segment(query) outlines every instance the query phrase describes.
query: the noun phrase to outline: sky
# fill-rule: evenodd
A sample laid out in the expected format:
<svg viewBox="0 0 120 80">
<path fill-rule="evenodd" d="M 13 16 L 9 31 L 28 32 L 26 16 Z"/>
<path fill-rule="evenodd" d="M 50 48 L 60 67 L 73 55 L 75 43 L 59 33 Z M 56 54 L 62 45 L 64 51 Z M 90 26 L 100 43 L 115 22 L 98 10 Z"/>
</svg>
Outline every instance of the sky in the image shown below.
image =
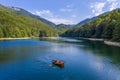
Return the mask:
<svg viewBox="0 0 120 80">
<path fill-rule="evenodd" d="M 76 24 L 83 20 L 87 18 L 91 18 L 92 17 L 97 16 L 105 12 L 110 11 L 117 8 L 120 8 L 120 0 L 0 0 L 0 4 L 7 6 L 12 6 L 22 8 L 29 11 L 30 12 L 36 15 L 38 15 L 56 24 L 62 24 L 60 23 L 67 24 Z"/>
</svg>

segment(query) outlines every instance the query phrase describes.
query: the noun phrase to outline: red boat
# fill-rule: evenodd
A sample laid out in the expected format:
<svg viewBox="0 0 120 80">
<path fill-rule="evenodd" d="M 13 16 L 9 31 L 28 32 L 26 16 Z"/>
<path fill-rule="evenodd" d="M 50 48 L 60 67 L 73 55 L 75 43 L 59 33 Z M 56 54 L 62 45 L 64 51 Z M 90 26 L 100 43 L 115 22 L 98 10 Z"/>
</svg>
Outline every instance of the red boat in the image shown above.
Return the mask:
<svg viewBox="0 0 120 80">
<path fill-rule="evenodd" d="M 64 62 L 57 60 L 52 60 L 52 62 L 55 66 L 56 65 L 60 67 L 64 67 Z"/>
</svg>

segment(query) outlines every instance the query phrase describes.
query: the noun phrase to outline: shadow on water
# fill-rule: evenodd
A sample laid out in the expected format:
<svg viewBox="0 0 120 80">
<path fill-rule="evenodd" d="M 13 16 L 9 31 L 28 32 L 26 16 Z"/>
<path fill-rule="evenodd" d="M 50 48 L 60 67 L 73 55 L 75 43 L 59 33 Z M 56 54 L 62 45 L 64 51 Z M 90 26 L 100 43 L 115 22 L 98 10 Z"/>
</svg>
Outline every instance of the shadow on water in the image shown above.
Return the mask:
<svg viewBox="0 0 120 80">
<path fill-rule="evenodd" d="M 118 47 L 106 45 L 102 42 L 92 41 L 90 41 L 86 40 L 82 43 L 79 44 L 84 44 L 85 46 L 81 48 L 87 51 L 91 51 L 93 53 L 98 56 L 107 57 L 111 59 L 112 61 L 112 63 L 119 64 L 120 64 L 120 47 Z"/>
<path fill-rule="evenodd" d="M 58 68 L 62 70 L 62 68 L 63 70 L 65 66 L 63 67 L 58 66 L 54 64 L 50 64 L 49 66 L 54 69 Z"/>
<path fill-rule="evenodd" d="M 0 64 L 3 64 L 16 61 L 19 60 L 23 60 L 30 57 L 34 55 L 32 52 L 37 51 L 35 52 L 49 48 L 46 46 L 40 46 L 43 45 L 47 45 L 47 43 L 40 44 L 38 40 L 37 41 L 35 40 L 3 40 L 5 41 L 0 41 Z"/>
</svg>

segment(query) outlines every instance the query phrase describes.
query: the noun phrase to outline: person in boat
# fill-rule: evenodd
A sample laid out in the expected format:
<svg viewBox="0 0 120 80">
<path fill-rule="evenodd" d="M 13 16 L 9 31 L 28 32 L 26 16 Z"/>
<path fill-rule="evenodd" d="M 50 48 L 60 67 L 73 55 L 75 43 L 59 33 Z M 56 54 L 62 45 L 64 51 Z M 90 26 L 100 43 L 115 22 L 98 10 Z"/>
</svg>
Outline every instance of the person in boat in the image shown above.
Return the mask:
<svg viewBox="0 0 120 80">
<path fill-rule="evenodd" d="M 64 67 L 64 62 L 57 60 L 53 60 L 52 63 L 58 66 L 63 67 Z"/>
</svg>

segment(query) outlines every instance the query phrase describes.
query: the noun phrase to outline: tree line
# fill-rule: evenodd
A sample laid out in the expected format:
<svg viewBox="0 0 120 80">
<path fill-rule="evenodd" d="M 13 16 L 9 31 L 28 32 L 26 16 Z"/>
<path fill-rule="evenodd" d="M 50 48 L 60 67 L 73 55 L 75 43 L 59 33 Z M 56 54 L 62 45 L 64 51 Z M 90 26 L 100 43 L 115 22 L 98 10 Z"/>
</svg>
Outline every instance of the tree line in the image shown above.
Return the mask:
<svg viewBox="0 0 120 80">
<path fill-rule="evenodd" d="M 115 41 L 116 41 L 120 42 L 120 9 L 115 9 L 117 10 L 114 10 L 110 12 L 105 13 L 101 15 L 96 19 L 82 26 L 78 26 L 72 29 L 67 30 L 65 33 L 61 34 L 61 36 L 68 37 L 78 37 L 93 38 L 101 38 L 110 40 Z"/>
</svg>

